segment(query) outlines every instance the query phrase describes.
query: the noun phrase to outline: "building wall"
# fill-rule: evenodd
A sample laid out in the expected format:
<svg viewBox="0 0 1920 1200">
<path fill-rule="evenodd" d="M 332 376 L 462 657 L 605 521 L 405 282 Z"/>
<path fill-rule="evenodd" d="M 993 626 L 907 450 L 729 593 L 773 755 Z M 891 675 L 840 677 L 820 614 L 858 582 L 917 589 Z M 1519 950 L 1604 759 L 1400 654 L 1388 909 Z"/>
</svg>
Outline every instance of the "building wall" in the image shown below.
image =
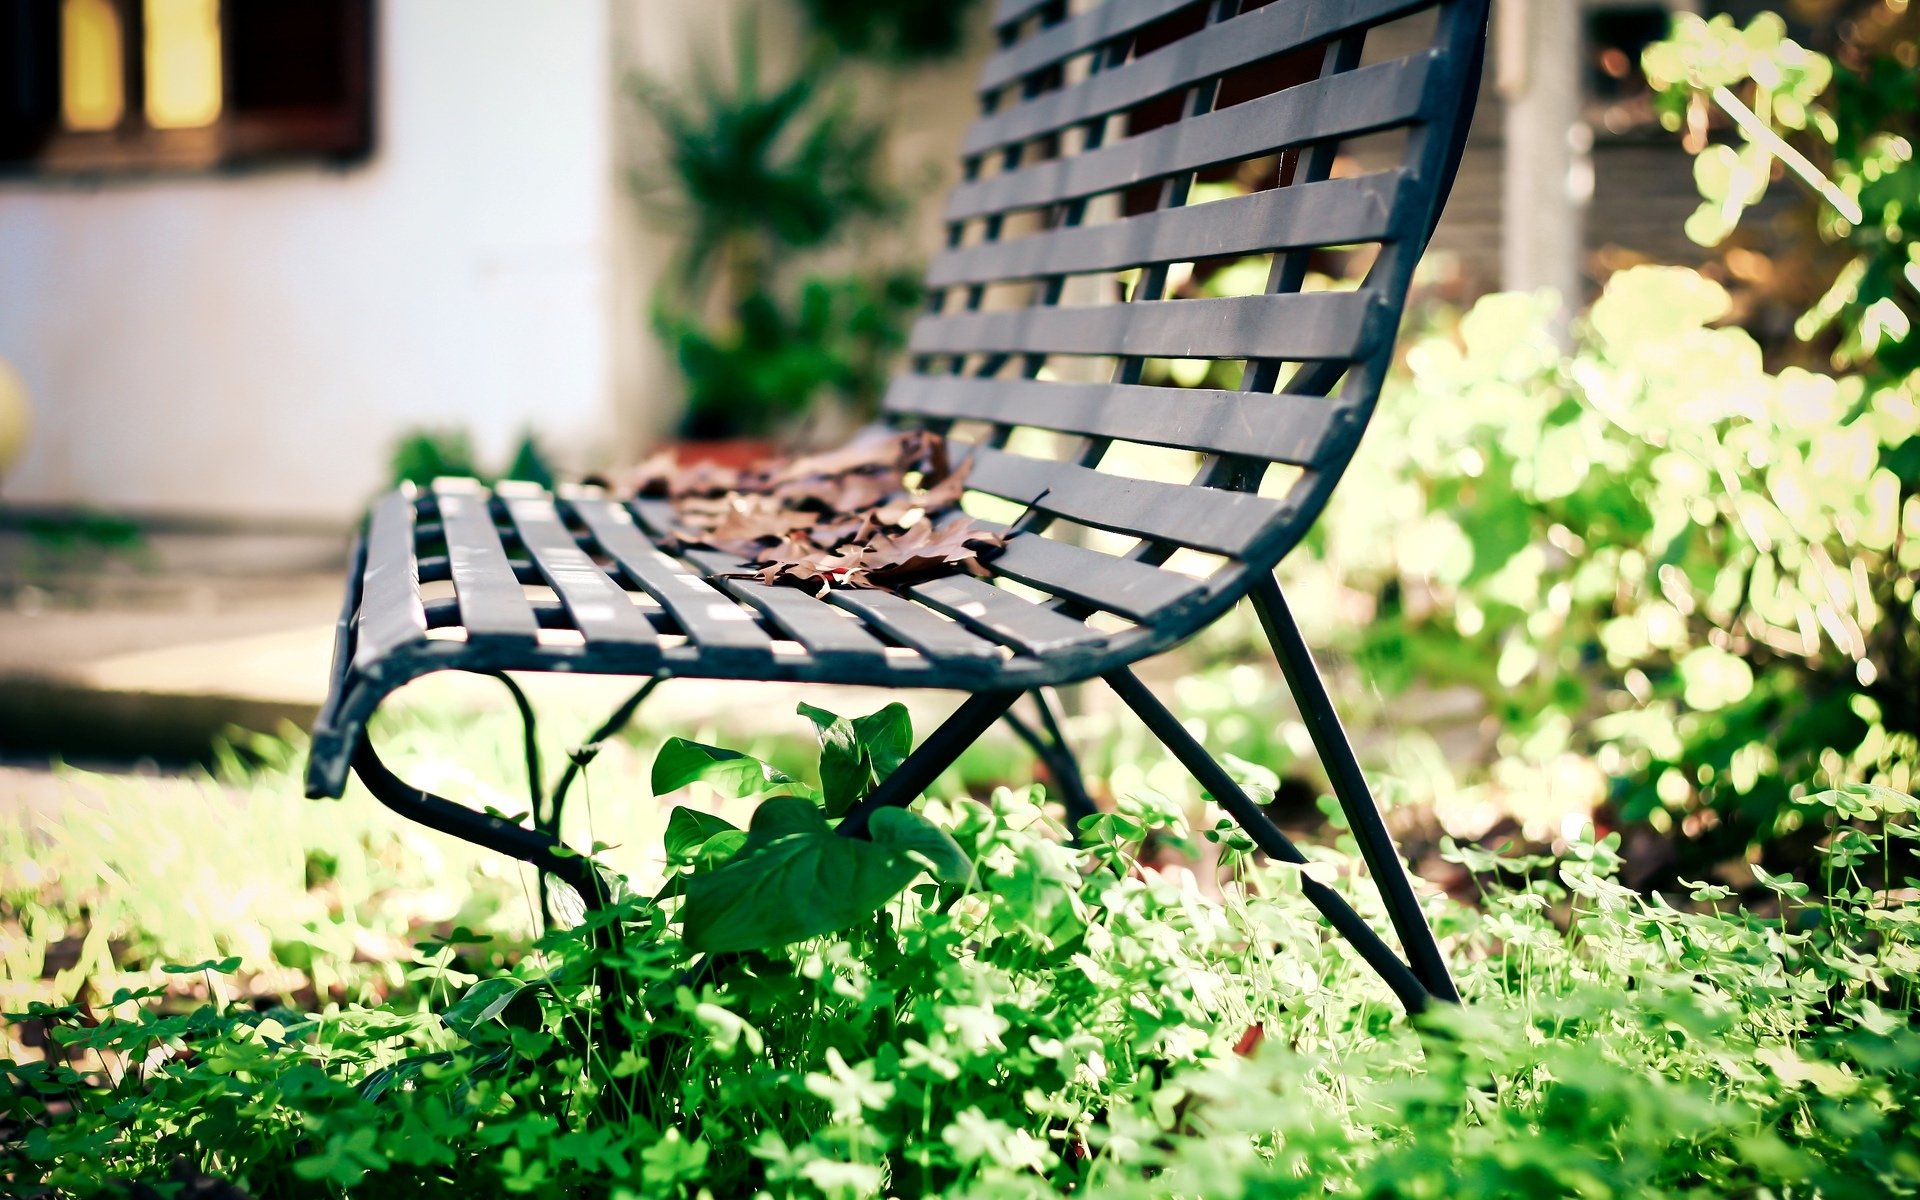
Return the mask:
<svg viewBox="0 0 1920 1200">
<path fill-rule="evenodd" d="M 791 6 L 734 0 L 389 0 L 379 6 L 377 148 L 369 165 L 86 184 L 0 180 L 0 356 L 16 365 L 35 399 L 37 427 L 24 460 L 0 485 L 0 502 L 86 506 L 137 513 L 345 523 L 381 484 L 393 440 L 413 426 L 461 427 L 473 433 L 484 461 L 499 463 L 525 428 L 573 469 L 631 460 L 669 431 L 680 403 L 676 370 L 648 327 L 649 300 L 672 259 L 678 232 L 634 202 L 626 177 L 651 157 L 647 128 L 622 85 L 636 72 L 670 85 L 687 82 L 699 61 L 721 61 L 748 12 L 756 12 L 769 75 L 788 63 L 800 32 Z M 952 177 L 952 151 L 976 109 L 970 85 L 985 38 L 970 56 L 900 75 L 854 66 L 847 81 L 867 112 L 887 122 L 889 165 L 924 201 L 903 228 L 822 257 L 820 270 L 923 257 L 939 238 L 939 198 Z M 1597 193 L 1577 260 L 1612 244 L 1654 249 L 1659 257 L 1697 257 L 1677 231 L 1694 202 L 1687 159 L 1675 144 L 1602 141 L 1594 150 Z M 1491 62 L 1466 161 L 1433 247 L 1455 265 L 1458 295 L 1500 286 L 1504 138 Z M 1388 56 L 1412 48 L 1383 35 L 1371 53 Z"/>
<path fill-rule="evenodd" d="M 597 3 L 527 4 L 517 0 L 392 0 L 379 6 L 376 151 L 368 164 L 348 169 L 314 167 L 169 179 L 0 183 L 0 355 L 18 367 L 33 397 L 37 424 L 24 459 L 0 487 L 10 503 L 89 506 L 143 513 L 347 521 L 382 483 L 391 442 L 412 425 L 461 425 L 497 460 L 528 425 L 574 457 L 591 456 L 609 424 L 615 374 L 608 257 L 613 200 L 607 6 Z"/>
</svg>

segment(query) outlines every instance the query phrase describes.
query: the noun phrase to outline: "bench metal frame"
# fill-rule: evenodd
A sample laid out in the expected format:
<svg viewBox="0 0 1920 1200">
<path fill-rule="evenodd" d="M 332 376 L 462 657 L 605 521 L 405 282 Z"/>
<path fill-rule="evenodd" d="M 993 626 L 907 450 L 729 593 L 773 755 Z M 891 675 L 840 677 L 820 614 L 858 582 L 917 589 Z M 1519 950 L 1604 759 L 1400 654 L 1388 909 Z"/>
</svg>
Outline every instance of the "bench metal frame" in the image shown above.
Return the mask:
<svg viewBox="0 0 1920 1200">
<path fill-rule="evenodd" d="M 983 112 L 965 138 L 962 179 L 947 199 L 948 240 L 929 268 L 930 301 L 883 407 L 888 424 L 945 431 L 971 460 L 970 488 L 1021 506 L 987 579 L 957 574 L 894 592 L 835 590 L 823 598 L 746 578 L 741 560 L 716 550 L 672 550 L 667 502 L 456 480 L 394 491 L 376 505 L 358 545 L 337 635 L 333 687 L 314 730 L 308 794 L 340 796 L 351 768 L 388 807 L 429 826 L 529 862 L 601 905 L 609 888 L 592 863 L 561 846 L 558 820 L 578 762 L 545 791 L 530 706 L 508 671 L 630 675 L 647 681 L 590 740 L 623 728 L 660 684 L 676 676 L 951 689 L 965 699 L 839 827 L 859 837 L 878 808 L 910 803 L 994 723 L 1004 720 L 1042 758 L 1075 818 L 1092 810 L 1046 689 L 1102 679 L 1271 858 L 1304 863 L 1300 851 L 1133 671 L 1134 664 L 1179 645 L 1244 599 L 1253 605 L 1382 897 L 1403 959 L 1334 890 L 1307 879 L 1304 893 L 1411 1010 L 1459 998 L 1421 906 L 1273 571 L 1310 528 L 1352 455 L 1378 397 L 1413 272 L 1457 171 L 1482 73 L 1489 0 L 1108 0 L 1070 12 L 1065 0 L 999 0 L 993 20 L 998 42 L 979 83 Z M 384 697 L 414 678 L 442 669 L 499 676 L 525 719 L 532 827 L 431 795 L 398 779 L 376 755 L 366 724 Z M 1197 299 L 1169 296 L 1172 265 L 1271 255 L 1267 287 L 1257 295 Z M 1129 478 L 1105 466 L 1109 450 L 1128 443 L 1196 452 L 1202 465 L 1188 485 Z M 1361 244 L 1378 248 L 1357 290 L 1304 291 L 1312 252 Z M 1197 358 L 1243 362 L 1239 389 L 1183 389 L 1154 383 L 1153 360 Z M 1189 204 L 1195 179 L 1238 167 L 1265 177 L 1249 194 Z M 1368 35 L 1394 22 L 1424 31 L 1415 53 L 1369 62 Z M 1392 165 L 1337 178 L 1337 153 L 1363 139 L 1388 143 Z M 1018 430 L 1048 430 L 1067 450 L 1057 458 L 1034 457 Z M 1088 302 L 1082 280 L 1126 279 L 1121 302 Z M 1076 526 L 1123 534 L 1133 543 L 1117 553 L 1089 547 Z M 1067 382 L 1091 361 L 1110 370 L 1108 382 Z M 1168 565 L 1183 550 L 1205 556 L 1199 574 Z M 1289 486 L 1261 490 L 1276 465 L 1295 470 Z M 1037 724 L 1013 714 L 1021 696 L 1036 698 Z"/>
</svg>

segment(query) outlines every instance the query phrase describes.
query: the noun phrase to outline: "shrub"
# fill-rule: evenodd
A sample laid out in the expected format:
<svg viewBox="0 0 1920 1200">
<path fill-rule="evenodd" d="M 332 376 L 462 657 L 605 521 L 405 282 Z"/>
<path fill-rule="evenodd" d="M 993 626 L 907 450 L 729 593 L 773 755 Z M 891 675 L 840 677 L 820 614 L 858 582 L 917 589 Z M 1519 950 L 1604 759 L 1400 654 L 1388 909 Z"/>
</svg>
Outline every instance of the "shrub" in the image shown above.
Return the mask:
<svg viewBox="0 0 1920 1200">
<path fill-rule="evenodd" d="M 1818 812 L 1809 793 L 1856 780 L 1910 790 L 1920 752 L 1914 647 L 1920 503 L 1879 460 L 1920 422 L 1920 389 L 1764 367 L 1760 348 L 1745 331 L 1716 325 L 1728 314 L 1728 293 L 1691 269 L 1643 267 L 1617 273 L 1579 327 L 1570 355 L 1554 347 L 1546 302 L 1515 294 L 1490 297 L 1409 348 L 1406 381 L 1383 405 L 1349 478 L 1290 571 L 1331 574 L 1374 600 L 1371 618 L 1347 623 L 1364 669 L 1387 689 L 1469 685 L 1503 728 L 1499 751 L 1536 785 L 1565 754 L 1579 755 L 1595 802 L 1608 798 L 1617 817 L 1688 835 L 1675 841 L 1675 870 L 1699 870 L 1770 842 L 1782 865 L 1804 857 L 1809 839 L 1777 844 Z"/>
</svg>

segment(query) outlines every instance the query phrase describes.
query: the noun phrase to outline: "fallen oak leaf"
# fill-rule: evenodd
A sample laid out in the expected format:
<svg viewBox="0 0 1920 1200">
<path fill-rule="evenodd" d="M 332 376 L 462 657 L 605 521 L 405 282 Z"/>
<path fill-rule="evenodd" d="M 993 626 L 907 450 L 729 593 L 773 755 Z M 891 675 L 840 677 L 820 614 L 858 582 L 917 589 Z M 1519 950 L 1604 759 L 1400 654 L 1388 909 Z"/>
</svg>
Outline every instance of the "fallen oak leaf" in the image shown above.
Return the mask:
<svg viewBox="0 0 1920 1200">
<path fill-rule="evenodd" d="M 765 583 L 804 586 L 823 594 L 832 587 L 875 588 L 959 570 L 987 575 L 981 560 L 1005 544 L 1003 535 L 956 511 L 966 491 L 971 460 L 962 458 L 956 470 L 944 436 L 918 429 L 889 437 L 869 437 L 833 452 L 759 464 L 738 473 L 706 464 L 667 471 L 664 462 L 653 460 L 634 473 L 647 487 L 666 487 L 677 519 L 670 542 L 675 551 L 703 545 L 735 555 Z"/>
<path fill-rule="evenodd" d="M 886 503 L 896 496 L 906 494 L 902 476 L 891 471 L 883 474 L 856 474 L 840 478 L 837 494 L 829 503 L 829 507 L 835 512 L 854 513 Z"/>
<path fill-rule="evenodd" d="M 816 595 L 823 596 L 834 586 L 859 588 L 870 586 L 864 564 L 866 549 L 859 547 L 849 547 L 831 552 L 797 541 L 782 544 L 785 552 L 760 573 L 761 581 L 768 584 L 819 584 Z"/>
<path fill-rule="evenodd" d="M 764 482 L 769 486 L 817 477 L 831 477 L 873 470 L 899 469 L 910 453 L 907 435 L 858 439 L 836 450 L 793 458 L 767 472 Z"/>
<path fill-rule="evenodd" d="M 710 529 L 710 537 L 717 543 L 721 541 L 750 543 L 787 538 L 793 534 L 810 528 L 819 523 L 819 513 L 791 509 L 765 504 L 737 504 Z"/>
<path fill-rule="evenodd" d="M 701 462 L 689 465 L 677 465 L 669 475 L 666 485 L 668 497 L 677 501 L 691 497 L 708 498 L 723 497 L 740 489 L 742 478 L 741 472 L 714 464 Z"/>
<path fill-rule="evenodd" d="M 641 497 L 664 497 L 669 494 L 670 481 L 678 467 L 671 451 L 663 451 L 630 468 L 605 474 L 587 476 L 582 482 L 601 486 L 615 495 Z"/>
<path fill-rule="evenodd" d="M 813 541 L 824 547 L 835 547 L 848 543 L 863 543 L 870 539 L 877 530 L 875 510 L 854 515 L 844 520 L 820 523 L 809 531 Z"/>
<path fill-rule="evenodd" d="M 924 577 L 954 567 L 977 563 L 983 556 L 1004 546 L 1005 536 L 964 517 L 938 526 L 934 521 L 923 521 L 898 536 L 878 535 L 867 545 L 864 565 L 866 577 L 877 585 Z"/>
</svg>

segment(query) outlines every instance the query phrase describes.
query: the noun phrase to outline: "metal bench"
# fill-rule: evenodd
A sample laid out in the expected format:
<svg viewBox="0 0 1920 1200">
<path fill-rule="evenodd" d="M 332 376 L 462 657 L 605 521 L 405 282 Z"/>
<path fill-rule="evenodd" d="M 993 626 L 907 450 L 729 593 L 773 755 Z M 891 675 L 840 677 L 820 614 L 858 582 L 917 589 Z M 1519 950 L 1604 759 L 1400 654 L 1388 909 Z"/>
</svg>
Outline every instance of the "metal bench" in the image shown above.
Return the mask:
<svg viewBox="0 0 1920 1200">
<path fill-rule="evenodd" d="M 927 273 L 932 302 L 911 333 L 909 368 L 892 382 L 883 411 L 888 424 L 944 431 L 971 456 L 970 488 L 1023 506 L 987 579 L 955 574 L 895 592 L 836 590 L 824 597 L 734 576 L 741 561 L 716 551 L 671 550 L 666 502 L 453 481 L 390 493 L 374 508 L 358 546 L 338 633 L 332 690 L 313 731 L 308 794 L 339 797 L 350 766 L 383 803 L 423 823 L 523 859 L 571 884 L 592 904 L 606 899 L 598 872 L 557 842 L 560 788 L 542 793 L 529 705 L 505 671 L 638 676 L 648 681 L 601 731 L 619 729 L 658 683 L 676 676 L 949 689 L 965 696 L 957 708 L 840 827 L 858 837 L 877 808 L 909 803 L 1021 698 L 1054 686 L 1103 679 L 1272 858 L 1300 863 L 1300 852 L 1134 673 L 1133 664 L 1179 645 L 1245 598 L 1252 602 L 1305 719 L 1407 957 L 1399 958 L 1333 890 L 1307 880 L 1306 895 L 1413 1010 L 1458 994 L 1273 571 L 1311 526 L 1355 449 L 1386 374 L 1407 289 L 1458 165 L 1482 69 L 1488 0 L 1103 0 L 998 0 L 996 44 L 978 84 L 983 110 L 963 144 L 963 177 L 946 202 L 947 239 Z M 536 821 L 529 828 L 410 787 L 383 765 L 365 731 L 376 705 L 405 682 L 442 669 L 499 675 L 525 715 Z M 1271 255 L 1264 292 L 1211 298 L 1168 297 L 1172 267 Z M 1199 471 L 1187 484 L 1128 477 L 1111 465 L 1126 444 L 1197 453 Z M 1356 246 L 1374 252 L 1358 289 L 1304 291 L 1310 253 Z M 1243 363 L 1238 389 L 1168 387 L 1164 359 Z M 1040 726 L 1017 725 L 1062 777 L 1073 772 L 1049 707 Z M 1192 188 L 1237 170 L 1255 190 L 1200 203 Z M 1046 459 L 1008 444 L 1020 429 L 1048 430 L 1065 453 Z M 1414 52 L 1372 61 L 1364 48 L 1385 27 Z M 1125 550 L 1090 549 L 1083 527 L 1125 535 Z M 434 581 L 451 581 L 450 598 L 422 598 Z"/>
</svg>

